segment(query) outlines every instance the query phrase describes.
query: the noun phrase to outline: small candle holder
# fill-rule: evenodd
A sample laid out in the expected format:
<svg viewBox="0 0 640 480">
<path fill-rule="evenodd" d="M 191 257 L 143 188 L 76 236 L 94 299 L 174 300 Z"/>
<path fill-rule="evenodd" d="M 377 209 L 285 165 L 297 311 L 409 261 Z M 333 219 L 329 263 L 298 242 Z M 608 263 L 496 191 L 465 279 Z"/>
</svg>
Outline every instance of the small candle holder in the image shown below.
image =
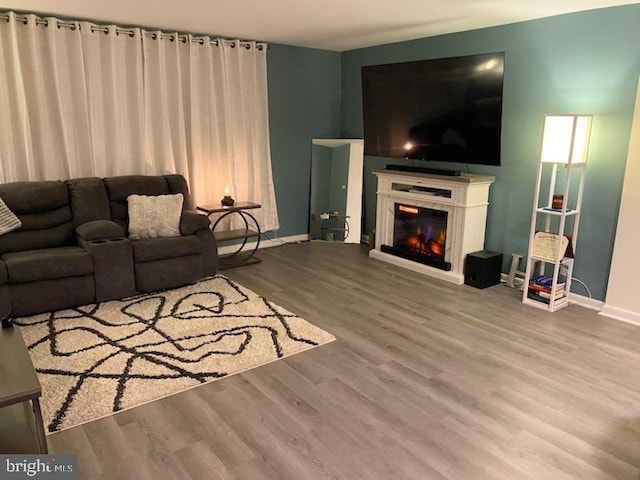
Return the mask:
<svg viewBox="0 0 640 480">
<path fill-rule="evenodd" d="M 226 207 L 233 206 L 235 202 L 233 198 L 230 196 L 228 188 L 225 188 L 224 195 L 223 199 L 221 201 L 221 205 Z"/>
</svg>

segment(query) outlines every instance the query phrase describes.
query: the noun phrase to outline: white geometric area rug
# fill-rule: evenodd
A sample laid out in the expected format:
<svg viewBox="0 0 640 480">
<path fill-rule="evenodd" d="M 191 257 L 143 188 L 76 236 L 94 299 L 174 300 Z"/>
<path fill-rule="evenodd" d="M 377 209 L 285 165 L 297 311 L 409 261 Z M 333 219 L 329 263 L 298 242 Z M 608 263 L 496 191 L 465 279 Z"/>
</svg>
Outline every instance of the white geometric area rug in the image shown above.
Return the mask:
<svg viewBox="0 0 640 480">
<path fill-rule="evenodd" d="M 43 391 L 41 402 L 45 427 L 50 432 L 55 432 L 157 399 L 333 341 L 335 337 L 223 276 L 219 275 L 189 286 L 17 319 L 14 324 L 19 325 L 38 375 Z"/>
</svg>

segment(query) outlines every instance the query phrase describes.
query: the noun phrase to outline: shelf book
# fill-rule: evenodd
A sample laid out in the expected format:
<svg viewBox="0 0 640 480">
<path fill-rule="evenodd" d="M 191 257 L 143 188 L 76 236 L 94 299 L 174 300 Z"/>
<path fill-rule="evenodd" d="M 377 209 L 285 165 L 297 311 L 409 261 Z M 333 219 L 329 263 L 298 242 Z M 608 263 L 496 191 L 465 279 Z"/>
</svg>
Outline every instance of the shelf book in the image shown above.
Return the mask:
<svg viewBox="0 0 640 480">
<path fill-rule="evenodd" d="M 542 275 L 536 275 L 529 281 L 527 298 L 548 304 L 550 303 L 552 297 L 553 287 L 553 279 L 554 278 Z M 555 300 L 558 300 L 566 296 L 566 282 L 557 282 L 554 296 Z"/>
</svg>

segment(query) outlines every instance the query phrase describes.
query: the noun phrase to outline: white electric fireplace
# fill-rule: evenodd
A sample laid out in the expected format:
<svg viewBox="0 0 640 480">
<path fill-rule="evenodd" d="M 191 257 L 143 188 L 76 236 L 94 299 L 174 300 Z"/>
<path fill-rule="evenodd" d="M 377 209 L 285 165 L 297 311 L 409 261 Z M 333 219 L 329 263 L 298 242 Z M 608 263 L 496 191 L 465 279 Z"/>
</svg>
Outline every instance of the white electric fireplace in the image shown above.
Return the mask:
<svg viewBox="0 0 640 480">
<path fill-rule="evenodd" d="M 464 261 L 466 254 L 484 249 L 484 241 L 488 203 L 489 188 L 496 177 L 465 174 L 458 176 L 447 176 L 382 169 L 372 171 L 378 178 L 375 248 L 369 252 L 371 257 L 457 284 L 464 284 Z"/>
</svg>

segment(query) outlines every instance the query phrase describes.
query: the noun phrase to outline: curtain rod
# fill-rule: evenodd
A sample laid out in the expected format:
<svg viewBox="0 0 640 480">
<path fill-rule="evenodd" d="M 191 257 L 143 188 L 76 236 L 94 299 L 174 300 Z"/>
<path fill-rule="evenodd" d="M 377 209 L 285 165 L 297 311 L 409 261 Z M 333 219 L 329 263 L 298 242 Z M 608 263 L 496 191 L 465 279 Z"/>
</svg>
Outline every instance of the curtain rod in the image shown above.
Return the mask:
<svg viewBox="0 0 640 480">
<path fill-rule="evenodd" d="M 209 35 L 195 36 L 193 34 L 160 32 L 160 33 L 148 31 L 142 28 L 138 28 L 145 37 L 155 39 L 174 41 L 177 39 L 181 42 L 186 44 L 191 36 L 191 42 L 203 45 L 208 37 L 209 43 L 216 46 L 222 43 L 233 48 L 238 43 L 247 49 L 251 48 L 253 42 L 239 40 L 221 39 L 212 39 Z M 125 35 L 132 37 L 136 34 L 134 29 L 115 26 L 99 25 L 87 21 L 91 26 L 91 32 L 108 34 L 112 27 L 115 31 L 116 35 Z M 80 21 L 67 20 L 63 20 L 53 17 L 57 23 L 57 28 L 68 28 L 72 30 L 81 30 Z M 49 18 L 43 18 L 33 14 L 36 17 L 35 24 L 39 26 L 49 26 Z M 15 17 L 24 24 L 27 25 L 29 20 L 28 14 L 19 14 L 14 12 Z M 9 21 L 10 17 L 8 13 L 0 12 L 0 20 Z M 255 42 L 257 50 L 261 50 L 267 46 L 262 42 Z"/>
</svg>

